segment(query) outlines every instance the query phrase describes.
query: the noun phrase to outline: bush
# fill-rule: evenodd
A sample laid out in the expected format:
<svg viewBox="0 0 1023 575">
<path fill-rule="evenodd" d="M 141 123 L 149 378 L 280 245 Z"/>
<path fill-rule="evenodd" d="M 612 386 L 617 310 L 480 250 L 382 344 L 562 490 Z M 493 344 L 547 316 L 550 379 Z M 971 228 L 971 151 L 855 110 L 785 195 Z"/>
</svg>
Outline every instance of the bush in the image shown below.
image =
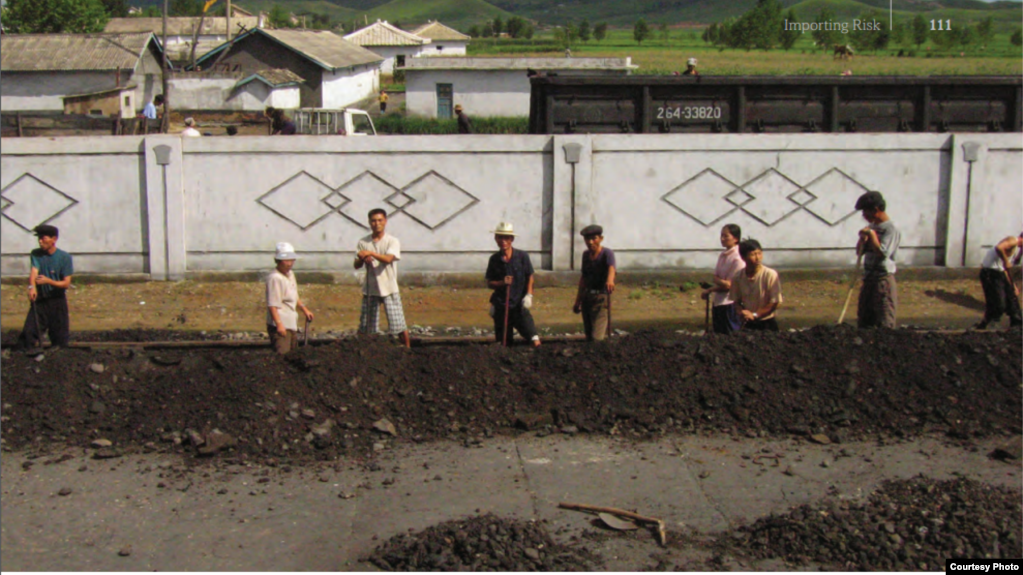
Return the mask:
<svg viewBox="0 0 1023 575">
<path fill-rule="evenodd" d="M 433 135 L 458 134 L 457 119 L 436 119 L 416 117 L 405 117 L 397 115 L 387 115 L 378 119 L 375 124 L 377 131 L 382 134 L 399 135 Z M 471 117 L 472 124 L 476 134 L 528 134 L 528 117 Z"/>
</svg>

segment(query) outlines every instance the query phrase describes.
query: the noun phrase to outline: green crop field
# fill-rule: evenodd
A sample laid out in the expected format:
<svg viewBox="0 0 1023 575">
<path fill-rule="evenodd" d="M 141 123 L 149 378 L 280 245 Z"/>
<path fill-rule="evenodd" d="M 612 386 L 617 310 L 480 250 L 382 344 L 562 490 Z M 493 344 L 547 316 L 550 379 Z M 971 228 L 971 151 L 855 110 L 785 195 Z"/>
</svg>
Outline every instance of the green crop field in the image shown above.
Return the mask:
<svg viewBox="0 0 1023 575">
<path fill-rule="evenodd" d="M 898 57 L 899 47 L 877 52 L 858 53 L 850 60 L 835 60 L 831 54 L 814 48 L 810 34 L 805 34 L 791 50 L 749 51 L 730 49 L 720 50 L 700 40 L 701 29 L 669 30 L 669 41 L 662 40 L 659 30 L 655 32 L 655 39 L 646 40 L 640 46 L 633 40 L 631 30 L 612 29 L 602 42 L 572 43 L 572 54 L 576 57 L 631 57 L 633 64 L 641 66 L 634 74 L 667 74 L 685 69 L 685 60 L 689 57 L 698 57 L 700 73 L 720 75 L 837 75 L 849 69 L 856 75 L 1023 75 L 1023 61 L 1021 49 L 1010 44 L 1008 34 L 996 34 L 993 42 L 983 50 L 977 45 L 963 51 L 941 52 L 929 41 L 921 47 L 901 48 L 904 54 L 913 53 L 912 57 Z M 470 44 L 470 55 L 495 56 L 506 54 L 543 57 L 562 56 L 565 52 L 547 35 L 539 35 L 531 41 L 513 40 L 474 39 Z"/>
</svg>

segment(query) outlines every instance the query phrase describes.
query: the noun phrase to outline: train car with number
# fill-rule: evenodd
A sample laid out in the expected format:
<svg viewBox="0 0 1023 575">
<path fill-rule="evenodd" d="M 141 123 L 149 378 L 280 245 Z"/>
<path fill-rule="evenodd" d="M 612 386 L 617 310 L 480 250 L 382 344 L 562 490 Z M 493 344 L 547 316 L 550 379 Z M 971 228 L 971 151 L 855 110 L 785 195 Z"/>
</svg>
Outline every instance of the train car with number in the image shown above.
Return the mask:
<svg viewBox="0 0 1023 575">
<path fill-rule="evenodd" d="M 530 134 L 592 133 L 732 133 L 865 132 L 1022 132 L 1023 78 L 1016 76 L 839 76 L 706 76 L 538 77 L 531 78 Z"/>
</svg>

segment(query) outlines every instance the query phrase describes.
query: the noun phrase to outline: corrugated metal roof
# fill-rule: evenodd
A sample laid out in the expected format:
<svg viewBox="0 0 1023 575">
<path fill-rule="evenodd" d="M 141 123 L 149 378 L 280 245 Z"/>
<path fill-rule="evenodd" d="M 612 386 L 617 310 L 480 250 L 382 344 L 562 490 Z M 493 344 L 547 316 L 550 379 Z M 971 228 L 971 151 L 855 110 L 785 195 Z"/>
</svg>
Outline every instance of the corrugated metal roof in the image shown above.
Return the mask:
<svg viewBox="0 0 1023 575">
<path fill-rule="evenodd" d="M 77 71 L 134 69 L 151 40 L 160 46 L 151 32 L 131 34 L 37 34 L 25 35 L 5 34 L 0 37 L 0 67 L 4 72 L 27 71 Z"/>
<path fill-rule="evenodd" d="M 463 34 L 439 22 L 434 21 L 423 25 L 413 31 L 415 35 L 435 41 L 464 41 L 468 42 L 471 38 L 470 36 Z"/>
<path fill-rule="evenodd" d="M 105 33 L 127 33 L 152 32 L 158 35 L 162 35 L 162 18 L 127 17 L 129 18 L 111 18 L 105 28 Z M 168 17 L 167 35 L 180 36 L 191 36 L 199 25 L 200 17 Z M 203 20 L 201 34 L 226 36 L 227 26 L 226 18 L 220 17 L 208 17 Z M 232 17 L 231 22 L 233 33 L 239 33 L 246 29 L 257 28 L 259 17 Z"/>
<path fill-rule="evenodd" d="M 631 63 L 631 58 L 516 58 L 442 57 L 406 58 L 405 70 L 436 70 L 459 69 L 488 70 L 631 70 L 639 67 Z"/>
<path fill-rule="evenodd" d="M 386 22 L 380 20 L 373 24 L 345 36 L 345 39 L 361 46 L 415 46 L 430 43 L 430 40 L 402 30 Z"/>
</svg>

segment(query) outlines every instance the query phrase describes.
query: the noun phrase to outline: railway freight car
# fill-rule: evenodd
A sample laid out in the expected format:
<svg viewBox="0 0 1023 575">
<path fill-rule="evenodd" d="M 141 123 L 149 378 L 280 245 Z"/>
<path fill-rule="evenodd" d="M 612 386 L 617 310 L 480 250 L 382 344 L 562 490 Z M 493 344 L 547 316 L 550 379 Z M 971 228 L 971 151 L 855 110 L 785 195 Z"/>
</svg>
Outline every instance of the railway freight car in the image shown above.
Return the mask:
<svg viewBox="0 0 1023 575">
<path fill-rule="evenodd" d="M 532 134 L 573 133 L 782 133 L 805 132 L 1021 132 L 1023 78 L 1016 76 L 940 76 L 920 77 L 898 76 L 855 77 L 794 76 L 704 76 L 695 77 L 654 76 L 592 77 L 532 77 L 529 130 Z"/>
</svg>

